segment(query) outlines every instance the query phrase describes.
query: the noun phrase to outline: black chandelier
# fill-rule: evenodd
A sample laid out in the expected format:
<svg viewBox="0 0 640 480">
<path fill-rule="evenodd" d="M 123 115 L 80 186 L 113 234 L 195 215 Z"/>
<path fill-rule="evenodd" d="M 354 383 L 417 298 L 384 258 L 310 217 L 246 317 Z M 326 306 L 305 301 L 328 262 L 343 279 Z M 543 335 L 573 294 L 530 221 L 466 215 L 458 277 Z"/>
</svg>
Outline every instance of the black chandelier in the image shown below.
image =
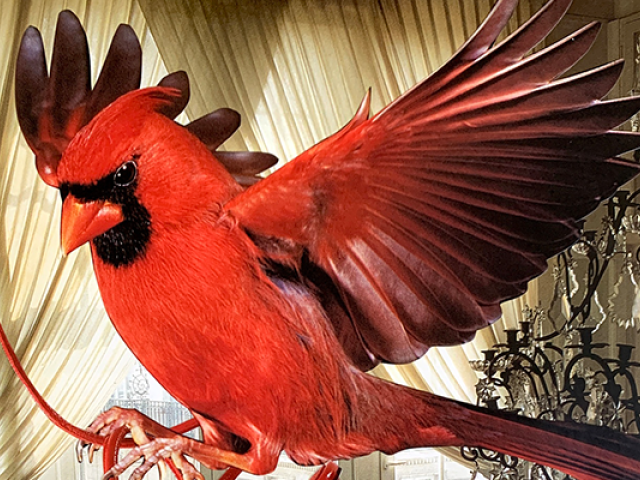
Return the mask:
<svg viewBox="0 0 640 480">
<path fill-rule="evenodd" d="M 471 362 L 471 367 L 482 375 L 475 387 L 479 404 L 492 409 L 509 410 L 528 417 L 558 421 L 571 421 L 603 426 L 629 435 L 640 436 L 640 399 L 638 394 L 640 375 L 640 362 L 633 361 L 634 345 L 597 340 L 607 331 L 601 326 L 613 323 L 618 328 L 637 329 L 640 325 L 640 246 L 632 246 L 628 234 L 640 234 L 640 205 L 637 201 L 640 190 L 620 191 L 605 204 L 607 211 L 600 230 L 584 230 L 579 242 L 556 258 L 552 271 L 554 282 L 552 297 L 546 307 L 524 308 L 519 329 L 505 330 L 506 341 L 484 351 L 482 359 Z M 540 465 L 479 448 L 463 447 L 462 457 L 478 465 L 474 475 L 481 472 L 492 480 L 551 480 L 572 478 L 565 474 Z"/>
</svg>

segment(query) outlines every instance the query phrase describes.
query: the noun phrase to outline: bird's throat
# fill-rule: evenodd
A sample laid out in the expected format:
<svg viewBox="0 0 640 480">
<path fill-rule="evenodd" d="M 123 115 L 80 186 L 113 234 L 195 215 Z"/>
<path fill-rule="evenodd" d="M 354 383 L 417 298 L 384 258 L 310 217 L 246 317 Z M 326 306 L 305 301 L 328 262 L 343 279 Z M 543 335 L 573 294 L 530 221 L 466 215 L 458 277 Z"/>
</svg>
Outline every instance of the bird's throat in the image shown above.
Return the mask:
<svg viewBox="0 0 640 480">
<path fill-rule="evenodd" d="M 126 201 L 121 203 L 123 215 L 125 220 L 111 229 L 93 239 L 92 244 L 95 254 L 103 262 L 115 267 L 127 266 L 144 255 L 151 236 L 151 219 L 148 210 L 139 202 L 135 196 L 127 196 Z"/>
<path fill-rule="evenodd" d="M 115 267 L 121 267 L 126 266 L 132 263 L 136 260 L 144 256 L 151 234 L 150 220 L 145 208 L 146 216 L 141 214 L 137 215 L 135 220 L 126 220 L 103 234 L 93 238 L 92 243 L 96 256 L 105 263 Z"/>
</svg>

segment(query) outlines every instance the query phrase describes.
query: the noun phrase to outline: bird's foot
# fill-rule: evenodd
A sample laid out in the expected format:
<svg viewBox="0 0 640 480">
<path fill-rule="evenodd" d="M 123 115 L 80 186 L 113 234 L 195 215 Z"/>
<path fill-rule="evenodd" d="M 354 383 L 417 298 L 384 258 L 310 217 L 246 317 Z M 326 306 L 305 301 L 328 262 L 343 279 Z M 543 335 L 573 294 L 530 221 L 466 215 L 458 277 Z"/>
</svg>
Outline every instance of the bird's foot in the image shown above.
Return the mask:
<svg viewBox="0 0 640 480">
<path fill-rule="evenodd" d="M 126 427 L 130 432 L 132 437 L 136 443 L 145 443 L 149 441 L 147 434 L 154 436 L 158 436 L 172 434 L 170 430 L 138 411 L 133 409 L 128 409 L 117 407 L 116 406 L 99 415 L 89 427 L 88 431 L 105 437 L 112 434 L 122 427 Z"/>
<path fill-rule="evenodd" d="M 121 460 L 117 460 L 117 446 L 114 455 L 115 459 L 109 459 L 109 463 L 105 465 L 107 471 L 104 478 L 115 478 L 141 458 L 143 459 L 142 465 L 135 468 L 130 478 L 134 480 L 141 480 L 153 466 L 166 467 L 164 460 L 171 460 L 173 467 L 178 470 L 183 480 L 203 480 L 202 476 L 190 462 L 185 458 L 179 447 L 181 439 L 187 439 L 163 426 L 136 410 L 114 407 L 99 415 L 93 423 L 89 426 L 88 431 L 106 438 L 119 437 L 115 443 L 119 444 L 126 433 L 130 434 L 135 445 L 131 452 Z M 81 461 L 85 449 L 88 449 L 89 462 L 92 461 L 94 452 L 101 446 L 80 441 L 75 449 Z"/>
<path fill-rule="evenodd" d="M 129 446 L 133 449 L 122 459 L 113 458 L 113 462 L 109 463 L 105 479 L 116 477 L 141 458 L 143 463 L 135 468 L 130 478 L 134 480 L 139 480 L 155 465 L 165 462 L 176 469 L 184 480 L 203 480 L 202 476 L 186 457 L 196 460 L 210 468 L 226 468 L 231 467 L 258 475 L 269 473 L 275 469 L 280 450 L 269 444 L 265 445 L 258 442 L 251 442 L 251 447 L 248 452 L 241 453 L 191 439 L 161 425 L 135 410 L 125 409 L 115 407 L 99 416 L 88 429 L 92 433 L 106 437 L 105 447 L 113 448 L 114 438 L 118 444 L 124 430 L 130 432 L 134 445 Z M 192 422 L 185 422 L 190 427 Z M 110 461 L 112 456 L 106 455 Z"/>
<path fill-rule="evenodd" d="M 114 407 L 100 414 L 88 428 L 87 430 L 100 436 L 106 438 L 121 431 L 130 432 L 133 439 L 136 444 L 145 443 L 149 441 L 147 433 L 156 434 L 158 430 L 165 428 L 160 425 L 136 410 Z M 90 463 L 92 462 L 94 453 L 101 448 L 101 446 L 81 440 L 76 443 L 76 453 L 78 461 L 82 462 L 85 450 L 88 452 L 88 458 Z"/>
<path fill-rule="evenodd" d="M 157 438 L 134 448 L 122 459 L 105 473 L 103 480 L 115 478 L 122 473 L 140 459 L 143 459 L 142 464 L 135 468 L 130 477 L 130 480 L 141 480 L 151 468 L 163 460 L 170 459 L 182 475 L 182 480 L 204 480 L 203 476 L 185 456 L 182 452 L 189 449 L 189 445 L 193 440 L 174 434 L 169 438 Z"/>
</svg>

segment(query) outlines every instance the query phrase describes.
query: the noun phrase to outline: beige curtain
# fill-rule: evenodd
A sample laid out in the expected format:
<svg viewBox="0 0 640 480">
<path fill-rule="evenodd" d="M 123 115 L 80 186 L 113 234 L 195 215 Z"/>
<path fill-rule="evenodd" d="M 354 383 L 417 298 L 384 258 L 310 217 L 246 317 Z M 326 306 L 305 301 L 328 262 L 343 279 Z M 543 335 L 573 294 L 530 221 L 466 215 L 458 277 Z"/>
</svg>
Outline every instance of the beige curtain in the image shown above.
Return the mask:
<svg viewBox="0 0 640 480">
<path fill-rule="evenodd" d="M 29 23 L 40 27 L 50 50 L 57 13 L 64 8 L 74 9 L 88 30 L 95 69 L 103 58 L 113 31 L 120 22 L 131 23 L 142 38 L 145 64 L 143 85 L 154 84 L 164 71 L 187 70 L 192 81 L 192 99 L 187 112 L 191 119 L 224 105 L 242 112 L 242 129 L 225 146 L 230 149 L 264 150 L 288 160 L 341 127 L 351 118 L 368 86 L 373 88 L 372 109 L 374 113 L 440 66 L 471 33 L 490 10 L 491 0 L 287 0 L 274 1 L 178 0 L 30 1 L 4 1 L 0 18 L 0 34 L 4 44 L 0 52 L 0 160 L 0 318 L 35 384 L 64 416 L 81 426 L 91 421 L 127 369 L 130 358 L 104 315 L 92 275 L 88 250 L 63 259 L 59 252 L 58 229 L 59 201 L 55 190 L 45 187 L 36 175 L 31 152 L 20 137 L 13 106 L 12 72 L 20 36 Z M 36 478 L 72 441 L 49 424 L 35 409 L 4 361 L 0 361 L 0 480 Z M 434 350 L 413 365 L 378 368 L 377 375 L 464 400 L 474 401 L 475 375 L 468 366 L 468 359 L 480 358 L 480 351 L 491 346 L 498 338 L 492 329 L 485 329 L 474 343 L 462 347 Z M 494 331 L 513 325 L 524 301 L 505 307 L 505 318 Z M 530 3 L 522 0 L 509 31 L 531 16 Z M 535 293 L 525 303 L 536 304 Z"/>
<path fill-rule="evenodd" d="M 368 87 L 373 89 L 372 111 L 379 110 L 438 67 L 470 36 L 494 3 L 489 0 L 424 1 L 368 0 L 237 0 L 139 0 L 163 59 L 169 70 L 184 69 L 191 75 L 193 86 L 192 101 L 187 111 L 192 118 L 224 105 L 242 113 L 244 124 L 239 135 L 228 141 L 228 147 L 267 150 L 287 160 L 334 132 L 351 118 Z M 512 27 L 530 17 L 529 2 L 522 1 L 512 22 Z"/>
<path fill-rule="evenodd" d="M 52 0 L 27 2 L 20 0 L 4 0 L 0 12 L 0 140 L 0 320 L 31 378 L 42 393 L 63 416 L 79 426 L 90 424 L 129 368 L 131 357 L 106 318 L 93 276 L 89 252 L 85 248 L 65 259 L 60 255 L 59 224 L 60 200 L 56 190 L 46 186 L 37 176 L 33 156 L 19 133 L 13 101 L 13 71 L 20 37 L 28 25 L 36 25 L 42 32 L 47 50 L 51 50 L 56 19 L 61 9 L 70 8 L 77 14 L 88 30 L 95 79 L 117 24 L 131 23 L 145 41 L 145 84 L 155 83 L 165 72 L 137 4 L 130 0 L 96 2 Z M 53 426 L 37 409 L 13 373 L 4 357 L 0 354 L 0 480 L 30 480 L 38 477 L 63 451 L 71 446 L 73 439 Z"/>
</svg>

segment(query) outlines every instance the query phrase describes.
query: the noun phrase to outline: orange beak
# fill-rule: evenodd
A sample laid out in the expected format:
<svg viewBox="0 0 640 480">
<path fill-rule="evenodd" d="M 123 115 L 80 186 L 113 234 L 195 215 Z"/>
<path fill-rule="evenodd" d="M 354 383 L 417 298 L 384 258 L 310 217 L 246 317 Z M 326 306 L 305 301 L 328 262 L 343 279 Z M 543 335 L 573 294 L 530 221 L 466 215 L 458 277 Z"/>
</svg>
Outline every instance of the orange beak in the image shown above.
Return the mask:
<svg viewBox="0 0 640 480">
<path fill-rule="evenodd" d="M 80 201 L 72 195 L 68 195 L 63 204 L 61 224 L 61 242 L 63 251 L 66 256 L 80 246 L 107 231 L 120 223 L 124 220 L 121 207 L 108 201 Z"/>
</svg>

